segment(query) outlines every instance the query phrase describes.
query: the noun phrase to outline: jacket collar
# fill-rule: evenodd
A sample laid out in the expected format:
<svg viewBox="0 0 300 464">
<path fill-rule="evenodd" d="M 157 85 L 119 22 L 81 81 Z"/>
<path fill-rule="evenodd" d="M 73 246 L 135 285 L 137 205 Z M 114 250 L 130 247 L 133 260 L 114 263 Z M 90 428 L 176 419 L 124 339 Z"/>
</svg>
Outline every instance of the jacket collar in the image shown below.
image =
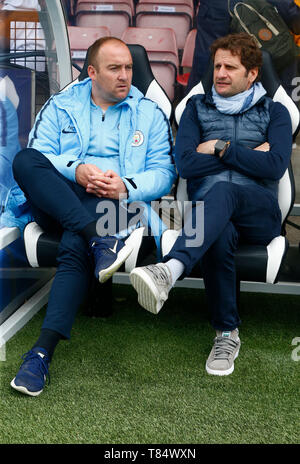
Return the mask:
<svg viewBox="0 0 300 464">
<path fill-rule="evenodd" d="M 204 103 L 210 106 L 216 107 L 212 97 L 212 93 L 210 89 L 209 91 L 204 94 L 200 94 L 193 96 L 197 98 L 198 100 L 199 96 L 203 98 Z M 255 106 L 263 101 L 264 101 L 267 96 L 268 95 L 264 95 L 256 102 Z M 191 98 L 193 98 L 192 96 Z"/>
<path fill-rule="evenodd" d="M 74 83 L 72 86 L 54 96 L 55 103 L 59 108 L 68 110 L 74 113 L 82 114 L 86 105 L 90 103 L 92 83 L 90 78 L 87 78 L 82 81 Z M 137 104 L 144 96 L 136 87 L 132 85 L 129 92 L 127 96 L 124 100 L 119 103 L 121 105 L 127 105 L 133 109 Z"/>
</svg>

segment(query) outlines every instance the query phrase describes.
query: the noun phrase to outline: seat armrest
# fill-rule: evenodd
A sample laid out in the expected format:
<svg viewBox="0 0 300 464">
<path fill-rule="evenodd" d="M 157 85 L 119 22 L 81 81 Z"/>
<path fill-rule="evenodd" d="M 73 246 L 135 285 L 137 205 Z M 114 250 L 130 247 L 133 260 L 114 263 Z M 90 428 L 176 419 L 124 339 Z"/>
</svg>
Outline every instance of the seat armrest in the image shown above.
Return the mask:
<svg viewBox="0 0 300 464">
<path fill-rule="evenodd" d="M 12 243 L 20 237 L 20 232 L 19 228 L 15 227 L 9 228 L 10 227 L 5 227 L 1 229 L 0 230 L 0 250 L 4 249 L 4 248 Z"/>
<path fill-rule="evenodd" d="M 268 258 L 266 276 L 266 283 L 276 283 L 281 266 L 283 259 L 287 253 L 288 247 L 288 243 L 287 239 L 283 236 L 277 236 L 271 241 L 267 247 Z"/>
<path fill-rule="evenodd" d="M 125 263 L 125 272 L 129 273 L 135 268 L 137 264 L 138 256 L 141 246 L 145 229 L 145 227 L 138 227 L 140 228 L 135 229 L 126 240 L 125 243 L 132 246 L 133 250 L 132 252 L 126 260 Z"/>
<path fill-rule="evenodd" d="M 37 254 L 37 249 L 38 241 L 40 237 L 44 232 L 39 225 L 35 222 L 31 222 L 25 227 L 24 232 L 24 242 L 25 246 L 26 254 L 29 264 L 33 267 L 39 267 L 38 259 Z"/>
<path fill-rule="evenodd" d="M 180 230 L 170 229 L 168 229 L 163 232 L 161 239 L 161 246 L 162 256 L 164 256 L 168 254 L 171 250 L 180 233 Z"/>
</svg>

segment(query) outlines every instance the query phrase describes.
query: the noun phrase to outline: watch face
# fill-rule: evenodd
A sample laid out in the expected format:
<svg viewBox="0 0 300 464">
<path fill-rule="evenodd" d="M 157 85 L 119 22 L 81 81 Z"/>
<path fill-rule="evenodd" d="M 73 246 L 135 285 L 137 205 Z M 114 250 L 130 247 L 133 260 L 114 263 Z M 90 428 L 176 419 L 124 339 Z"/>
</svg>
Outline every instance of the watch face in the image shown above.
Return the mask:
<svg viewBox="0 0 300 464">
<path fill-rule="evenodd" d="M 222 140 L 218 140 L 215 145 L 215 154 L 218 155 L 226 146 L 226 142 Z"/>
</svg>

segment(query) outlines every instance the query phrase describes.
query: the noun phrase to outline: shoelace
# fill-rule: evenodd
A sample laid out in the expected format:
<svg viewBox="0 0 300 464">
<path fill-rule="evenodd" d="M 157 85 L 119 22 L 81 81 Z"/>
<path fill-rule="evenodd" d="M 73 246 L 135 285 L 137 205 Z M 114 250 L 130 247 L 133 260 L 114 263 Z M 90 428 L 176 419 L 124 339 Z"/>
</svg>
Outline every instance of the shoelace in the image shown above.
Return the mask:
<svg viewBox="0 0 300 464">
<path fill-rule="evenodd" d="M 35 352 L 31 350 L 20 357 L 22 358 L 24 362 L 23 362 L 21 367 L 26 363 L 30 369 L 34 374 L 38 375 L 42 374 L 44 376 L 48 379 L 48 383 L 50 384 L 50 375 L 48 371 L 48 365 L 45 360 L 45 359 L 40 356 Z M 39 362 L 37 362 L 37 357 L 38 359 Z M 47 359 L 49 358 L 44 357 Z"/>
<path fill-rule="evenodd" d="M 219 360 L 223 359 L 227 359 L 233 354 L 234 350 L 238 344 L 239 343 L 233 340 L 233 339 L 221 337 L 216 337 L 214 354 L 214 358 L 215 360 L 219 359 Z"/>
<path fill-rule="evenodd" d="M 155 280 L 157 280 L 162 283 L 165 284 L 169 284 L 169 277 L 167 273 L 163 267 L 157 266 L 147 266 L 147 268 L 153 275 Z"/>
</svg>

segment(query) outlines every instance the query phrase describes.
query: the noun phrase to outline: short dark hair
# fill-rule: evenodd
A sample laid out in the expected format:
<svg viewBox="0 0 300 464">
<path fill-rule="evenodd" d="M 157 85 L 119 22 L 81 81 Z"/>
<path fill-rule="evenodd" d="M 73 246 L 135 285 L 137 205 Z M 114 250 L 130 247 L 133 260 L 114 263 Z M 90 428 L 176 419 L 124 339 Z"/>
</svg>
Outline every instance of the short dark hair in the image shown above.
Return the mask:
<svg viewBox="0 0 300 464">
<path fill-rule="evenodd" d="M 98 39 L 89 47 L 88 58 L 88 65 L 92 65 L 98 72 L 98 67 L 97 56 L 99 51 L 104 44 L 111 41 L 112 42 L 116 42 L 122 44 L 126 46 L 125 42 L 118 38 L 110 36 L 106 36 Z"/>
<path fill-rule="evenodd" d="M 230 34 L 224 37 L 219 38 L 213 42 L 210 48 L 213 60 L 214 60 L 216 52 L 219 49 L 228 50 L 234 55 L 240 56 L 241 63 L 246 69 L 248 73 L 251 69 L 258 68 L 258 75 L 256 81 L 260 80 L 260 72 L 262 64 L 262 53 L 260 49 L 257 45 L 254 39 L 247 33 L 241 32 L 242 33 Z"/>
</svg>

